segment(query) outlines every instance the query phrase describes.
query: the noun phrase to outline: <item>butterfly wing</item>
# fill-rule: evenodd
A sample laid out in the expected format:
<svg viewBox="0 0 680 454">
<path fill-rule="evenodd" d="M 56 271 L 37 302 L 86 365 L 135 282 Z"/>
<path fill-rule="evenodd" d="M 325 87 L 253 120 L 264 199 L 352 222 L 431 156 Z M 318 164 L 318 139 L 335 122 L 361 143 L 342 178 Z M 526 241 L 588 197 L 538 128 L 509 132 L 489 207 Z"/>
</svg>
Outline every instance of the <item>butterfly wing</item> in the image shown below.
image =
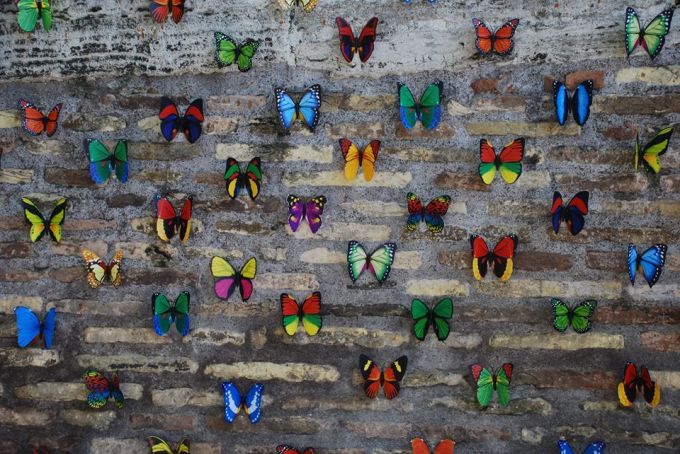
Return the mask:
<svg viewBox="0 0 680 454">
<path fill-rule="evenodd" d="M 418 111 L 418 106 L 414 96 L 409 88 L 405 85 L 401 83 L 398 83 L 398 92 L 400 111 L 400 116 L 403 126 L 407 129 L 411 129 L 414 127 L 419 116 Z"/>
<path fill-rule="evenodd" d="M 390 273 L 392 264 L 393 264 L 395 256 L 396 248 L 397 247 L 395 243 L 385 243 L 384 245 L 372 252 L 368 261 L 368 266 L 380 283 L 384 282 L 388 277 Z"/>
<path fill-rule="evenodd" d="M 154 20 L 159 23 L 165 23 L 170 12 L 170 4 L 171 0 L 151 0 L 149 6 L 149 10 Z"/>
<path fill-rule="evenodd" d="M 226 190 L 227 194 L 231 199 L 235 199 L 240 194 L 241 186 L 242 176 L 239 163 L 235 159 L 230 157 L 227 160 L 225 172 L 224 179 L 226 183 Z"/>
<path fill-rule="evenodd" d="M 238 55 L 236 60 L 239 71 L 244 72 L 249 71 L 252 67 L 252 59 L 260 45 L 259 41 L 248 39 L 241 45 L 239 50 Z"/>
<path fill-rule="evenodd" d="M 340 17 L 336 17 L 336 23 L 339 32 L 340 48 L 343 57 L 348 63 L 352 62 L 354 55 L 357 50 L 357 41 L 349 23 L 344 19 Z"/>
<path fill-rule="evenodd" d="M 431 233 L 440 233 L 444 227 L 444 222 L 443 218 L 446 214 L 450 205 L 451 199 L 449 195 L 441 195 L 429 202 L 424 211 L 425 215 L 424 220 L 428 228 Z"/>
<path fill-rule="evenodd" d="M 94 139 L 86 139 L 84 143 L 89 156 L 90 166 L 90 175 L 93 181 L 97 184 L 101 184 L 107 181 L 110 176 L 112 170 L 111 163 L 111 154 L 104 144 L 98 140 Z"/>
<path fill-rule="evenodd" d="M 588 445 L 582 454 L 603 454 L 606 445 L 604 442 L 598 441 L 599 442 L 594 442 Z"/>
<path fill-rule="evenodd" d="M 87 399 L 89 405 L 93 408 L 100 408 L 104 406 L 110 396 L 110 384 L 109 380 L 96 370 L 89 369 L 85 371 L 84 376 L 83 376 L 86 387 L 90 392 Z"/>
<path fill-rule="evenodd" d="M 47 312 L 44 318 L 42 325 L 42 332 L 44 343 L 46 349 L 50 349 L 53 344 L 55 331 L 56 319 L 56 312 L 55 308 L 50 308 Z"/>
<path fill-rule="evenodd" d="M 661 167 L 659 156 L 665 154 L 669 145 L 670 138 L 673 132 L 673 127 L 667 127 L 660 131 L 643 149 L 640 157 L 636 157 L 636 167 L 638 162 L 641 162 L 647 171 L 658 173 Z"/>
<path fill-rule="evenodd" d="M 501 176 L 506 183 L 511 184 L 515 182 L 520 176 L 522 172 L 522 162 L 525 146 L 525 138 L 518 138 L 505 146 L 498 157 L 500 164 L 498 168 Z"/>
<path fill-rule="evenodd" d="M 129 167 L 128 163 L 127 144 L 126 140 L 118 140 L 114 149 L 113 160 L 116 176 L 121 183 L 125 183 L 128 179 Z"/>
<path fill-rule="evenodd" d="M 27 32 L 32 32 L 35 28 L 39 15 L 38 6 L 36 0 L 19 0 L 17 4 L 18 10 L 17 21 L 21 29 Z"/>
<path fill-rule="evenodd" d="M 347 252 L 348 269 L 349 275 L 353 282 L 355 283 L 368 266 L 368 256 L 365 250 L 361 244 L 354 240 L 353 240 L 348 243 L 348 254 Z"/>
<path fill-rule="evenodd" d="M 475 28 L 476 36 L 475 45 L 477 49 L 482 56 L 488 55 L 493 49 L 493 39 L 494 35 L 492 31 L 488 28 L 484 22 L 476 18 L 472 18 L 472 22 Z"/>
<path fill-rule="evenodd" d="M 629 361 L 624 368 L 623 380 L 618 384 L 618 395 L 620 403 L 624 406 L 628 407 L 633 405 L 637 395 L 637 389 L 638 375 L 636 366 Z"/>
<path fill-rule="evenodd" d="M 496 153 L 494 147 L 485 139 L 480 139 L 480 155 L 479 174 L 485 184 L 490 185 L 496 174 L 497 169 L 496 166 Z"/>
<path fill-rule="evenodd" d="M 421 438 L 414 438 L 411 440 L 412 450 L 412 454 L 431 454 L 430 448 L 429 447 L 425 441 Z"/>
<path fill-rule="evenodd" d="M 83 249 L 82 252 L 83 259 L 85 260 L 88 273 L 88 282 L 91 287 L 96 288 L 103 283 L 107 276 L 107 265 L 101 258 L 91 251 L 87 249 Z"/>
<path fill-rule="evenodd" d="M 342 153 L 345 160 L 344 174 L 346 179 L 350 181 L 354 180 L 357 176 L 360 163 L 360 151 L 354 143 L 345 138 L 341 138 L 339 141 Z"/>
<path fill-rule="evenodd" d="M 21 200 L 25 218 L 31 226 L 29 232 L 30 238 L 33 243 L 40 240 L 45 233 L 46 229 L 46 222 L 41 212 L 30 199 L 23 197 Z"/>
<path fill-rule="evenodd" d="M 364 391 L 367 397 L 372 399 L 376 397 L 381 385 L 382 373 L 372 360 L 365 355 L 361 354 L 359 358 L 359 366 L 364 382 Z"/>
<path fill-rule="evenodd" d="M 570 324 L 570 315 L 571 311 L 567 304 L 557 298 L 552 298 L 551 301 L 553 318 L 553 326 L 557 331 L 562 332 L 566 331 Z"/>
<path fill-rule="evenodd" d="M 57 130 L 59 114 L 63 104 L 59 103 L 49 112 L 46 118 L 46 123 L 45 127 L 46 135 L 49 137 L 53 136 Z M 45 26 L 45 10 L 43 7 L 43 26 Z M 51 12 L 50 15 L 51 18 Z"/>
<path fill-rule="evenodd" d="M 185 0 L 172 0 L 172 7 L 171 11 L 172 18 L 175 23 L 179 23 L 183 17 L 184 11 L 184 6 Z"/>
<path fill-rule="evenodd" d="M 588 119 L 590 114 L 590 107 L 592 103 L 593 80 L 587 80 L 577 86 L 572 97 L 572 105 L 571 107 L 574 119 L 582 127 Z"/>
<path fill-rule="evenodd" d="M 123 251 L 117 251 L 114 256 L 113 260 L 111 262 L 108 267 L 109 271 L 109 277 L 111 281 L 113 286 L 116 288 L 120 286 L 122 282 L 123 278 L 122 273 L 120 269 L 123 255 Z"/>
<path fill-rule="evenodd" d="M 383 382 L 384 393 L 387 399 L 390 400 L 396 397 L 400 391 L 400 383 L 406 372 L 408 360 L 406 356 L 401 356 L 390 364 L 385 370 L 383 376 L 384 381 Z"/>
<path fill-rule="evenodd" d="M 237 286 L 237 273 L 233 266 L 226 260 L 216 256 L 211 258 L 211 275 L 215 278 L 214 287 L 215 294 L 219 299 L 228 300 Z"/>
<path fill-rule="evenodd" d="M 365 181 L 372 181 L 375 171 L 375 163 L 381 144 L 380 140 L 372 140 L 364 149 L 361 157 L 363 173 Z"/>
<path fill-rule="evenodd" d="M 158 437 L 152 436 L 147 437 L 147 442 L 150 448 L 152 453 L 171 454 L 176 454 L 170 445 L 164 440 Z M 178 449 L 178 453 L 180 452 Z"/>
<path fill-rule="evenodd" d="M 409 214 L 407 219 L 406 228 L 409 231 L 415 231 L 418 225 L 423 219 L 423 205 L 419 197 L 417 197 L 414 193 L 410 192 L 407 195 L 407 207 Z"/>
<path fill-rule="evenodd" d="M 156 231 L 160 239 L 164 241 L 168 241 L 176 235 L 178 229 L 176 212 L 174 207 L 170 202 L 167 197 L 157 197 L 156 200 L 157 218 L 156 225 Z"/>
<path fill-rule="evenodd" d="M 238 283 L 242 300 L 243 302 L 247 302 L 252 294 L 253 288 L 252 279 L 256 277 L 257 265 L 256 259 L 252 257 L 243 265 L 239 273 L 239 279 Z"/>
<path fill-rule="evenodd" d="M 62 228 L 65 218 L 65 213 L 67 202 L 67 198 L 61 198 L 56 204 L 51 213 L 49 220 L 49 228 L 48 232 L 51 237 L 55 242 L 60 243 L 62 236 Z"/>
<path fill-rule="evenodd" d="M 452 317 L 453 313 L 453 304 L 451 298 L 446 298 L 439 301 L 432 310 L 433 316 L 432 322 L 435 333 L 439 341 L 445 341 L 448 337 L 450 333 L 450 328 L 449 321 Z"/>
<path fill-rule="evenodd" d="M 586 191 L 580 191 L 570 201 L 563 212 L 567 225 L 568 229 L 572 235 L 576 235 L 583 229 L 585 222 L 584 215 L 588 215 L 588 207 L 589 193 Z"/>
<path fill-rule="evenodd" d="M 479 364 L 472 364 L 470 368 L 473 378 L 477 386 L 477 400 L 482 407 L 487 407 L 489 404 L 493 396 L 494 386 L 494 378 L 490 372 Z"/>
<path fill-rule="evenodd" d="M 648 370 L 645 366 L 641 366 L 640 373 L 639 382 L 641 382 L 642 386 L 643 397 L 645 400 L 652 408 L 657 406 L 660 401 L 660 389 L 659 385 L 652 381 Z"/>
<path fill-rule="evenodd" d="M 204 120 L 203 107 L 203 99 L 197 99 L 192 101 L 184 115 L 182 122 L 182 126 L 183 132 L 187 140 L 192 144 L 198 140 L 202 132 L 202 124 Z"/>
<path fill-rule="evenodd" d="M 517 247 L 518 239 L 515 235 L 507 235 L 498 242 L 492 253 L 493 259 L 493 270 L 495 275 L 502 281 L 506 281 L 510 278 L 513 271 L 513 260 L 516 247 Z"/>
<path fill-rule="evenodd" d="M 638 259 L 639 255 L 636 248 L 634 244 L 629 243 L 628 254 L 628 267 L 629 277 L 632 285 L 634 285 L 638 267 Z"/>
<path fill-rule="evenodd" d="M 512 19 L 504 24 L 497 30 L 496 30 L 493 42 L 493 51 L 500 55 L 507 55 L 513 50 L 514 46 L 513 37 L 516 29 L 519 23 L 519 19 Z"/>
<path fill-rule="evenodd" d="M 190 296 L 189 292 L 185 291 L 179 294 L 175 301 L 173 311 L 175 320 L 175 325 L 177 330 L 180 335 L 185 336 L 187 335 L 190 329 L 190 318 L 189 314 L 190 302 Z"/>
<path fill-rule="evenodd" d="M 119 380 L 118 373 L 115 373 L 110 385 L 110 394 L 114 401 L 117 408 L 123 408 L 124 404 L 124 397 L 119 387 Z"/>
<path fill-rule="evenodd" d="M 296 118 L 297 110 L 296 104 L 288 94 L 283 89 L 277 88 L 275 91 L 277 108 L 279 115 L 279 121 L 284 130 L 288 130 Z"/>
<path fill-rule="evenodd" d="M 188 240 L 190 233 L 190 229 L 192 212 L 193 200 L 190 195 L 185 201 L 181 210 L 179 218 L 179 237 L 182 242 L 186 242 Z"/>
<path fill-rule="evenodd" d="M 23 99 L 19 101 L 18 107 L 22 114 L 22 120 L 21 124 L 23 129 L 30 134 L 36 136 L 42 133 L 45 129 L 45 118 L 41 111 L 36 108 L 38 107 Z M 34 0 L 29 0 L 34 3 Z"/>
<path fill-rule="evenodd" d="M 374 49 L 377 27 L 379 21 L 377 17 L 374 17 L 369 20 L 360 33 L 358 40 L 358 52 L 361 61 L 365 63 L 370 57 Z"/>
<path fill-rule="evenodd" d="M 557 81 L 553 81 L 553 96 L 556 116 L 557 120 L 560 125 L 564 125 L 571 106 L 571 101 L 565 85 L 562 83 Z"/>
<path fill-rule="evenodd" d="M 565 440 L 558 440 L 558 445 L 560 450 L 560 454 L 575 454 L 569 443 Z"/>
<path fill-rule="evenodd" d="M 225 408 L 224 413 L 224 417 L 227 422 L 232 423 L 241 409 L 241 396 L 236 386 L 231 382 L 223 382 L 222 384 Z"/>
<path fill-rule="evenodd" d="M 300 309 L 296 300 L 289 294 L 281 294 L 280 299 L 282 318 L 282 322 L 284 330 L 290 337 L 296 334 L 300 318 L 299 315 Z"/>
<path fill-rule="evenodd" d="M 167 141 L 171 141 L 174 139 L 178 132 L 182 123 L 176 104 L 170 99 L 166 97 L 161 97 L 161 105 L 159 115 L 161 132 L 163 136 Z M 161 0 L 166 3 L 170 0 Z M 158 0 L 154 0 L 153 4 Z M 167 12 L 165 14 L 167 18 Z"/>
<path fill-rule="evenodd" d="M 247 394 L 245 400 L 244 405 L 244 409 L 246 413 L 249 417 L 252 424 L 256 424 L 260 420 L 261 416 L 261 406 L 262 394 L 264 386 L 265 385 L 257 383 L 252 385 Z"/>
<path fill-rule="evenodd" d="M 440 80 L 427 86 L 420 99 L 420 118 L 424 128 L 430 130 L 436 128 L 441 119 L 441 100 L 443 89 L 443 84 Z"/>
<path fill-rule="evenodd" d="M 299 113 L 310 131 L 314 132 L 319 120 L 319 110 L 321 105 L 320 94 L 320 85 L 316 84 L 308 88 L 303 95 L 297 107 Z"/>
<path fill-rule="evenodd" d="M 642 31 L 637 13 L 632 7 L 627 7 L 626 12 L 625 21 L 626 43 L 626 47 L 627 55 L 630 56 L 635 49 L 641 42 L 641 31 Z"/>
<path fill-rule="evenodd" d="M 300 454 L 300 451 L 293 447 L 288 445 L 282 444 L 283 445 L 278 445 L 276 448 L 276 453 L 279 454 Z"/>
<path fill-rule="evenodd" d="M 32 343 L 41 333 L 41 323 L 36 314 L 27 307 L 19 306 L 14 309 L 16 319 L 17 335 L 17 339 L 19 347 L 24 348 Z"/>
<path fill-rule="evenodd" d="M 663 244 L 656 244 L 641 254 L 639 261 L 645 278 L 650 288 L 657 282 L 660 277 L 665 262 L 665 258 L 667 249 L 667 245 Z"/>
<path fill-rule="evenodd" d="M 571 324 L 575 332 L 581 334 L 589 331 L 592 325 L 591 318 L 597 306 L 597 302 L 594 300 L 587 300 L 582 302 L 573 309 Z"/>
<path fill-rule="evenodd" d="M 512 376 L 512 372 L 513 366 L 511 363 L 504 363 L 499 369 L 496 374 L 495 381 L 495 386 L 497 391 L 499 403 L 503 406 L 508 406 L 510 398 L 509 393 L 509 387 Z"/>
<path fill-rule="evenodd" d="M 288 209 L 289 212 L 288 221 L 290 227 L 293 232 L 296 232 L 300 225 L 302 220 L 305 215 L 305 205 L 303 201 L 297 196 L 292 194 L 287 197 Z"/>
<path fill-rule="evenodd" d="M 261 161 L 259 157 L 255 157 L 250 160 L 246 169 L 245 178 L 245 182 L 246 189 L 251 199 L 253 200 L 257 198 L 260 192 L 262 178 Z"/>
<path fill-rule="evenodd" d="M 487 272 L 488 267 L 489 249 L 485 240 L 478 235 L 471 235 L 470 240 L 473 258 L 472 265 L 473 276 L 474 276 L 476 280 L 480 280 L 484 278 Z"/>
<path fill-rule="evenodd" d="M 665 42 L 665 36 L 669 33 L 674 9 L 672 8 L 663 11 L 658 15 L 647 25 L 642 33 L 642 45 L 646 50 L 652 60 L 659 54 L 662 49 Z"/>
<path fill-rule="evenodd" d="M 454 452 L 455 441 L 448 439 L 444 439 L 437 444 L 434 449 L 434 454 L 453 454 Z"/>
<path fill-rule="evenodd" d="M 430 309 L 424 302 L 419 299 L 413 299 L 411 305 L 411 316 L 413 320 L 413 325 L 412 330 L 416 338 L 421 341 L 425 339 L 429 328 L 430 320 Z"/>
<path fill-rule="evenodd" d="M 154 329 L 159 336 L 163 336 L 168 332 L 171 325 L 174 320 L 174 315 L 170 302 L 164 294 L 158 293 L 154 293 L 152 296 L 152 308 Z"/>
<path fill-rule="evenodd" d="M 310 229 L 312 233 L 316 233 L 321 226 L 322 222 L 321 216 L 323 213 L 324 207 L 327 202 L 327 198 L 322 195 L 321 196 L 317 196 L 308 201 L 305 206 L 305 212 L 306 216 Z"/>
<path fill-rule="evenodd" d="M 230 66 L 236 59 L 238 48 L 236 41 L 224 34 L 219 32 L 215 32 L 214 35 L 216 43 L 216 59 L 219 67 Z"/>
</svg>

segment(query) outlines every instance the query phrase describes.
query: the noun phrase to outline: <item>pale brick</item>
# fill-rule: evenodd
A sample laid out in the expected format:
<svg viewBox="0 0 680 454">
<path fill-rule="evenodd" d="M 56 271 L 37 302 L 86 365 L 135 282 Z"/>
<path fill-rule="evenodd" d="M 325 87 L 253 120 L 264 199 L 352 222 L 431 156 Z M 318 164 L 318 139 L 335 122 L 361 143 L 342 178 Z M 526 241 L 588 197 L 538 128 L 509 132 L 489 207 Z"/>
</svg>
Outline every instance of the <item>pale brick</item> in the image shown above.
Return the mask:
<svg viewBox="0 0 680 454">
<path fill-rule="evenodd" d="M 611 299 L 615 299 L 621 296 L 622 286 L 619 281 L 575 281 L 563 282 L 543 280 L 529 280 L 512 278 L 506 282 L 497 282 L 488 278 L 484 281 L 475 283 L 475 288 L 481 293 L 498 297 L 509 297 L 513 298 L 530 297 L 551 297 L 559 294 L 562 298 L 585 297 Z"/>
<path fill-rule="evenodd" d="M 465 125 L 468 134 L 478 136 L 503 136 L 508 135 L 539 138 L 557 136 L 577 136 L 581 134 L 581 127 L 572 121 L 561 127 L 557 121 L 551 122 L 534 123 L 518 122 L 492 121 L 483 121 L 481 122 L 470 122 Z"/>
<path fill-rule="evenodd" d="M 281 380 L 289 382 L 301 382 L 305 381 L 320 382 L 334 382 L 338 381 L 340 377 L 340 373 L 334 366 L 326 365 L 318 365 L 302 363 L 286 363 L 280 364 L 269 362 L 238 362 L 230 364 L 210 364 L 205 367 L 204 374 L 223 380 L 231 380 L 240 378 L 250 380 Z"/>
<path fill-rule="evenodd" d="M 269 273 L 264 273 L 256 275 L 256 288 L 283 290 L 293 290 L 297 291 L 308 290 L 317 290 L 319 287 L 319 283 L 314 274 L 298 273 L 277 274 Z"/>
<path fill-rule="evenodd" d="M 64 423 L 74 426 L 83 427 L 91 427 L 96 430 L 104 430 L 108 429 L 112 422 L 118 418 L 117 412 L 112 410 L 106 411 L 85 411 L 73 409 L 61 411 L 60 416 Z"/>
<path fill-rule="evenodd" d="M 585 349 L 609 349 L 622 350 L 624 347 L 624 337 L 621 335 L 613 335 L 601 333 L 590 332 L 583 334 L 572 333 L 560 334 L 541 334 L 513 335 L 495 334 L 489 340 L 489 345 L 494 348 L 530 349 L 567 350 L 571 351 Z"/>
<path fill-rule="evenodd" d="M 44 349 L 32 348 L 18 349 L 20 348 L 0 348 L 0 362 L 6 367 L 50 367 L 61 363 L 61 357 L 58 351 L 54 349 L 48 350 Z M 58 336 L 56 340 L 58 346 L 59 342 Z"/>
<path fill-rule="evenodd" d="M 0 407 L 0 424 L 8 426 L 45 426 L 51 423 L 54 419 L 54 415 L 52 411 L 26 408 L 8 408 Z"/>
<path fill-rule="evenodd" d="M 70 401 L 80 401 L 85 402 L 89 393 L 83 381 L 78 382 L 42 382 L 34 384 L 29 384 L 21 386 L 15 389 L 16 396 L 21 399 L 29 399 L 43 401 L 61 402 Z M 123 393 L 126 400 L 140 400 L 143 395 L 143 386 L 139 384 L 122 382 L 119 387 Z"/>
<path fill-rule="evenodd" d="M 33 182 L 34 174 L 34 170 L 30 169 L 0 169 L 0 184 L 29 184 Z"/>
<path fill-rule="evenodd" d="M 338 241 L 342 241 L 359 240 L 369 242 L 384 242 L 388 240 L 390 236 L 391 230 L 389 226 L 385 225 L 350 223 L 324 223 L 319 231 L 315 234 L 311 233 L 308 227 L 302 225 L 297 232 L 292 232 L 289 225 L 286 228 L 286 232 L 298 239 L 318 239 Z"/>
<path fill-rule="evenodd" d="M 360 176 L 353 181 L 349 181 L 345 178 L 343 170 L 333 171 L 305 172 L 286 172 L 281 180 L 285 187 L 313 186 L 319 186 L 324 187 L 331 186 L 350 187 L 348 186 L 368 187 L 404 188 L 411 182 L 412 178 L 411 172 L 388 172 L 382 171 L 378 168 L 373 179 L 369 183 Z"/>
<path fill-rule="evenodd" d="M 333 162 L 337 155 L 341 155 L 340 150 L 330 146 L 320 147 L 316 147 L 305 145 L 300 145 L 296 146 L 286 146 L 276 147 L 273 151 L 273 155 L 267 154 L 266 158 L 267 162 L 276 161 L 290 162 L 303 161 L 329 164 Z M 253 158 L 257 156 L 261 156 L 261 147 L 244 144 L 229 144 L 221 143 L 216 146 L 215 158 L 219 160 L 225 160 L 231 157 L 239 161 L 242 170 L 245 171 L 248 162 Z"/>
<path fill-rule="evenodd" d="M 0 110 L 0 129 L 5 129 L 16 128 L 21 126 L 21 117 L 19 112 L 15 109 L 16 110 Z"/>
<path fill-rule="evenodd" d="M 0 296 L 0 313 L 11 315 L 14 315 L 14 309 L 18 306 L 24 306 L 29 308 L 33 311 L 37 313 L 41 311 L 43 303 L 43 298 L 36 296 L 28 296 L 12 294 L 4 294 Z"/>
<path fill-rule="evenodd" d="M 185 373 L 196 373 L 198 369 L 198 364 L 191 359 L 179 356 L 164 357 L 158 356 L 147 356 L 139 354 L 113 355 L 108 356 L 83 354 L 76 357 L 78 365 L 83 368 L 93 368 L 104 371 L 130 371 L 142 373 L 158 373 L 162 372 Z M 121 381 L 125 381 L 122 376 Z"/>
<path fill-rule="evenodd" d="M 207 328 L 200 328 L 196 329 L 192 329 L 187 336 L 182 338 L 182 342 L 187 343 L 195 343 L 195 342 L 219 346 L 226 345 L 244 345 L 246 340 L 246 336 L 244 332 L 230 331 L 232 330 L 226 331 L 222 329 L 218 330 Z"/>
<path fill-rule="evenodd" d="M 202 407 L 209 406 L 215 406 L 224 405 L 223 397 L 216 386 L 215 390 L 209 391 L 201 391 L 191 388 L 175 388 L 159 390 L 151 390 L 151 398 L 154 405 L 166 407 L 198 406 Z"/>
<path fill-rule="evenodd" d="M 664 86 L 675 86 L 680 85 L 680 65 L 673 65 L 664 67 L 624 67 L 618 70 L 615 77 L 615 83 L 620 84 L 635 83 L 639 82 L 647 85 Z"/>
<path fill-rule="evenodd" d="M 294 336 L 289 336 L 284 332 L 283 328 L 278 328 L 276 333 L 284 343 L 300 345 L 315 344 L 350 346 L 355 345 L 372 348 L 398 347 L 408 343 L 410 339 L 408 332 L 401 333 L 382 330 L 371 330 L 364 328 L 328 326 L 324 325 L 316 336 L 306 336 L 302 327 L 298 327 L 298 333 Z"/>
<path fill-rule="evenodd" d="M 469 285 L 456 280 L 434 279 L 429 280 L 410 280 L 406 282 L 406 294 L 420 297 L 424 296 L 442 296 L 465 297 L 469 296 Z"/>
<path fill-rule="evenodd" d="M 205 124 L 203 130 L 206 134 L 213 135 L 220 135 L 227 134 L 235 132 L 238 128 L 239 124 L 239 119 L 236 117 L 223 117 L 211 116 L 205 118 Z"/>
<path fill-rule="evenodd" d="M 84 341 L 87 343 L 102 343 L 106 344 L 119 343 L 161 344 L 171 344 L 173 340 L 171 335 L 160 336 L 151 328 L 125 328 L 103 327 L 89 327 L 84 329 Z"/>
</svg>

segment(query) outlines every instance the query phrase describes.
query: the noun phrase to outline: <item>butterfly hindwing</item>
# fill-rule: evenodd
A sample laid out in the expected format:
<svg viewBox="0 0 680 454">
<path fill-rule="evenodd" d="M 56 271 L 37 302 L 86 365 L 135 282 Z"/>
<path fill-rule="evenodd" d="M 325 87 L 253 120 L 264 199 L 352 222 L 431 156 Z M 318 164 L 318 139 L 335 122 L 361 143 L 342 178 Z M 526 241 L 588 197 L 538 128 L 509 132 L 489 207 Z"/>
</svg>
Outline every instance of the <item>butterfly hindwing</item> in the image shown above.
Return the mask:
<svg viewBox="0 0 680 454">
<path fill-rule="evenodd" d="M 603 454 L 606 446 L 605 442 L 597 441 L 589 444 L 581 454 Z M 575 454 L 572 448 L 566 440 L 560 439 L 558 442 L 558 446 L 560 450 L 560 454 Z"/>
</svg>

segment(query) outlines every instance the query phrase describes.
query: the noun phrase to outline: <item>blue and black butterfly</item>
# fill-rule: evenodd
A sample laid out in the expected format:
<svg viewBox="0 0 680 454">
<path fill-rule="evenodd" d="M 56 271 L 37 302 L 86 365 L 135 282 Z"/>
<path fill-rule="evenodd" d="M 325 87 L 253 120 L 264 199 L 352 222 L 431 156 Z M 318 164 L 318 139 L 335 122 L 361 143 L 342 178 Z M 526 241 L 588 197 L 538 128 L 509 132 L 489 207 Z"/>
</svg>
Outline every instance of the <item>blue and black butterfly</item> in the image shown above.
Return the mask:
<svg viewBox="0 0 680 454">
<path fill-rule="evenodd" d="M 184 114 L 181 116 L 176 105 L 170 98 L 164 97 L 161 100 L 161 105 L 159 115 L 161 132 L 164 138 L 168 141 L 172 141 L 176 136 L 178 132 L 182 132 L 190 144 L 196 142 L 201 135 L 202 131 L 202 124 L 204 120 L 203 107 L 203 99 L 196 99 L 191 103 Z"/>
<path fill-rule="evenodd" d="M 588 120 L 590 113 L 590 107 L 592 103 L 593 80 L 586 80 L 578 85 L 571 96 L 570 96 L 566 87 L 562 82 L 553 81 L 553 91 L 556 116 L 560 125 L 564 125 L 568 114 L 571 111 L 576 122 L 581 126 Z"/>
<path fill-rule="evenodd" d="M 639 254 L 634 244 L 630 243 L 628 250 L 628 264 L 630 281 L 634 285 L 637 272 L 641 270 L 644 277 L 650 288 L 657 282 L 661 274 L 665 261 L 667 249 L 667 245 L 663 244 L 656 244 L 646 250 L 641 254 Z"/>
<path fill-rule="evenodd" d="M 36 314 L 28 308 L 23 306 L 17 306 L 15 310 L 18 343 L 19 347 L 23 348 L 42 339 L 46 349 L 50 349 L 53 343 L 55 330 L 55 323 L 56 313 L 55 308 L 51 308 L 46 314 L 42 323 Z"/>
<path fill-rule="evenodd" d="M 601 441 L 597 441 L 589 444 L 581 454 L 603 454 L 606 446 L 605 442 Z M 575 454 L 575 452 L 567 441 L 563 439 L 558 440 L 558 445 L 560 450 L 560 454 Z"/>
<path fill-rule="evenodd" d="M 243 399 L 236 385 L 232 382 L 223 382 L 222 386 L 224 394 L 224 402 L 225 406 L 224 417 L 227 422 L 232 423 L 242 408 L 253 424 L 257 423 L 261 417 L 261 402 L 264 385 L 259 383 L 253 384 Z"/>
<path fill-rule="evenodd" d="M 292 123 L 296 120 L 301 120 L 313 133 L 317 125 L 319 118 L 319 109 L 321 104 L 320 93 L 320 85 L 316 84 L 308 88 L 304 93 L 298 103 L 294 102 L 292 98 L 283 89 L 279 88 L 275 89 L 276 103 L 279 115 L 279 120 L 282 127 L 286 130 L 290 129 Z"/>
</svg>

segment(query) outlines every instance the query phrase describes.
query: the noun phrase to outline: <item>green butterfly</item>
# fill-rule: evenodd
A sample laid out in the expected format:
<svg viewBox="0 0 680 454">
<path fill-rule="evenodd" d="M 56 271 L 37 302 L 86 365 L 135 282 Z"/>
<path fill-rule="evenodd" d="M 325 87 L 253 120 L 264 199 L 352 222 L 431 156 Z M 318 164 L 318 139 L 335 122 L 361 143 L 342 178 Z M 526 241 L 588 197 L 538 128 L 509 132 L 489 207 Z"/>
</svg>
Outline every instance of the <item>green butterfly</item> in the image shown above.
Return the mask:
<svg viewBox="0 0 680 454">
<path fill-rule="evenodd" d="M 242 72 L 246 72 L 252 68 L 252 59 L 261 42 L 250 39 L 247 39 L 243 44 L 239 45 L 230 37 L 219 32 L 214 33 L 217 48 L 216 51 L 216 59 L 220 67 L 228 66 L 236 62 L 238 69 Z"/>
<path fill-rule="evenodd" d="M 436 81 L 428 86 L 423 93 L 419 101 L 416 100 L 411 91 L 406 85 L 399 83 L 398 88 L 400 111 L 401 120 L 405 128 L 410 129 L 414 127 L 418 120 L 420 120 L 424 128 L 430 130 L 436 128 L 441 119 L 441 101 L 443 86 L 442 81 Z"/>
<path fill-rule="evenodd" d="M 558 331 L 565 332 L 570 324 L 576 333 L 580 334 L 589 331 L 592 325 L 590 319 L 594 312 L 598 303 L 594 300 L 586 300 L 571 309 L 566 304 L 556 297 L 551 300 L 554 318 L 553 327 Z"/>
<path fill-rule="evenodd" d="M 353 240 L 348 243 L 348 249 L 347 258 L 349 275 L 354 284 L 358 280 L 362 273 L 368 269 L 373 273 L 378 282 L 383 283 L 388 277 L 395 258 L 395 253 L 397 247 L 395 243 L 386 243 L 379 247 L 370 254 L 366 252 L 364 248 L 359 242 Z"/>
<path fill-rule="evenodd" d="M 450 328 L 448 320 L 452 319 L 453 311 L 453 306 L 451 298 L 446 298 L 441 300 L 431 309 L 424 302 L 419 299 L 413 299 L 411 305 L 411 315 L 414 321 L 412 330 L 415 336 L 418 340 L 424 340 L 427 334 L 430 324 L 432 325 L 438 340 L 445 341 L 448 337 L 450 333 Z"/>
<path fill-rule="evenodd" d="M 127 142 L 124 140 L 118 140 L 112 154 L 103 143 L 95 139 L 86 139 L 84 143 L 85 148 L 88 152 L 90 163 L 90 174 L 93 181 L 97 184 L 105 183 L 109 178 L 113 170 L 118 180 L 122 183 L 127 182 L 129 172 L 127 148 Z"/>
<path fill-rule="evenodd" d="M 43 27 L 45 31 L 50 31 L 52 24 L 52 14 L 50 0 L 18 0 L 17 4 L 18 8 L 18 13 L 17 20 L 21 29 L 27 32 L 31 32 L 34 30 L 39 17 L 41 18 Z"/>
<path fill-rule="evenodd" d="M 661 51 L 665 42 L 665 37 L 669 32 L 674 9 L 668 9 L 663 11 L 658 15 L 644 28 L 641 27 L 637 13 L 631 6 L 626 9 L 625 27 L 626 35 L 626 49 L 628 57 L 638 46 L 642 46 L 653 60 Z"/>
<path fill-rule="evenodd" d="M 510 363 L 504 363 L 497 371 L 495 375 L 490 373 L 488 370 L 479 364 L 475 364 L 470 367 L 473 377 L 477 385 L 477 400 L 482 407 L 487 407 L 491 401 L 493 395 L 493 391 L 497 390 L 499 404 L 506 407 L 509 403 L 509 385 L 512 377 L 513 365 Z"/>
<path fill-rule="evenodd" d="M 190 323 L 189 310 L 190 294 L 186 291 L 181 293 L 176 299 L 173 306 L 166 296 L 160 293 L 154 293 L 152 297 L 152 305 L 154 328 L 157 334 L 162 336 L 167 333 L 174 322 L 180 335 L 185 336 L 189 331 Z"/>
</svg>

